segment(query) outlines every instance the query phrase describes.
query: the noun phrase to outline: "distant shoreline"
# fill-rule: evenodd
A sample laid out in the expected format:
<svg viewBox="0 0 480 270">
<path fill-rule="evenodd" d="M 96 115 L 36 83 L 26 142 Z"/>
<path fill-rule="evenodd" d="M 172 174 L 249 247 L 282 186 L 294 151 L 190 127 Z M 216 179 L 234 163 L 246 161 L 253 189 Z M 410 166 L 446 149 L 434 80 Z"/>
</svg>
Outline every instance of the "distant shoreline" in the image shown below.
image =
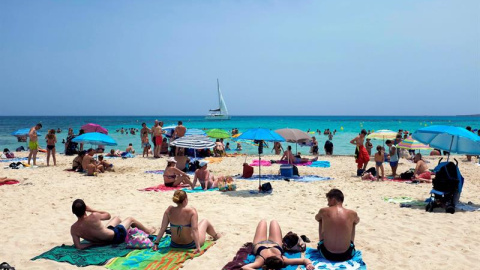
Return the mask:
<svg viewBox="0 0 480 270">
<path fill-rule="evenodd" d="M 229 115 L 235 117 L 480 117 L 480 114 L 469 114 L 465 115 Z M 203 117 L 206 115 L 163 115 L 160 114 L 156 115 L 0 115 L 0 117 Z"/>
</svg>

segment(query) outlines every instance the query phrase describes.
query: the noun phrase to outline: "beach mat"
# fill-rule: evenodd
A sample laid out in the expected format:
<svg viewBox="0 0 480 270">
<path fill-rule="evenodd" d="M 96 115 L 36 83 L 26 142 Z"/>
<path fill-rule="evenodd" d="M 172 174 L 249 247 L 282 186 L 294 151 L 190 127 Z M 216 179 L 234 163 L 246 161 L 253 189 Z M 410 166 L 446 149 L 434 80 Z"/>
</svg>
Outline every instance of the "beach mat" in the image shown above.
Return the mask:
<svg viewBox="0 0 480 270">
<path fill-rule="evenodd" d="M 109 260 L 116 257 L 121 257 L 126 255 L 132 251 L 132 249 L 128 249 L 125 243 L 118 245 L 111 245 L 91 247 L 83 250 L 76 249 L 73 245 L 71 246 L 64 245 L 55 247 L 52 249 L 42 254 L 31 259 L 31 260 L 46 259 L 55 261 L 60 262 L 66 262 L 79 267 L 83 267 L 91 265 L 103 265 Z"/>
<path fill-rule="evenodd" d="M 333 178 L 314 175 L 295 176 L 291 177 L 287 177 L 280 175 L 261 175 L 260 179 L 262 180 L 271 181 L 283 180 L 288 179 L 292 181 L 299 182 L 311 182 L 320 181 L 333 180 Z M 246 178 L 238 177 L 235 179 L 242 180 L 258 181 L 259 177 L 259 175 L 254 175 L 250 178 Z"/>
<path fill-rule="evenodd" d="M 145 171 L 145 173 L 152 174 L 157 174 L 162 175 L 164 174 L 164 170 L 152 170 L 148 171 Z M 194 172 L 186 172 L 186 174 L 190 175 L 194 175 Z"/>
<path fill-rule="evenodd" d="M 171 191 L 181 189 L 189 186 L 188 184 L 186 185 L 181 185 L 174 187 L 168 187 L 163 184 L 159 184 L 161 185 L 146 188 L 142 189 L 137 189 L 140 191 L 153 191 L 157 192 L 162 191 Z"/>
<path fill-rule="evenodd" d="M 317 249 L 311 248 L 308 247 L 305 253 L 305 258 L 311 260 L 316 270 L 319 269 L 325 269 L 332 270 L 336 269 L 340 270 L 354 270 L 352 269 L 366 270 L 367 268 L 365 262 L 363 261 L 361 251 L 357 250 L 353 258 L 347 261 L 341 262 L 334 262 L 327 260 L 319 253 Z M 306 269 L 303 265 L 300 269 Z"/>
<path fill-rule="evenodd" d="M 170 243 L 170 236 L 165 236 L 160 243 L 158 252 L 151 249 L 136 250 L 131 252 L 125 257 L 114 258 L 104 266 L 107 268 L 114 270 L 140 269 L 156 270 L 154 269 L 173 270 L 181 268 L 186 260 L 201 256 L 208 249 L 216 243 L 212 241 L 206 241 L 201 248 L 201 252 L 197 254 L 193 254 L 193 250 L 173 248 L 169 247 Z"/>
<path fill-rule="evenodd" d="M 252 163 L 248 164 L 251 166 L 257 166 L 261 165 L 263 168 L 263 166 L 267 167 L 272 165 L 272 163 L 270 161 L 266 160 L 260 160 L 262 161 L 257 160 L 253 160 Z"/>
<path fill-rule="evenodd" d="M 330 161 L 315 161 L 313 162 L 309 165 L 307 166 L 311 167 L 328 168 L 330 167 Z"/>
<path fill-rule="evenodd" d="M 295 163 L 292 165 L 301 166 L 308 166 L 312 164 L 312 163 L 310 160 L 309 162 L 299 163 Z M 289 164 L 288 161 L 282 160 L 277 160 L 279 161 L 275 161 L 274 163 L 283 165 L 288 164 Z"/>
<path fill-rule="evenodd" d="M 0 181 L 0 186 L 5 185 L 10 185 L 17 184 L 20 182 L 17 180 L 7 180 L 9 181 L 1 182 Z"/>
<path fill-rule="evenodd" d="M 223 157 L 208 157 L 203 159 L 205 160 L 203 161 L 207 161 L 207 162 L 212 164 L 215 163 L 220 163 L 223 159 Z"/>
<path fill-rule="evenodd" d="M 196 187 L 192 190 L 189 188 L 183 188 L 182 190 L 186 192 L 187 193 L 200 193 L 210 191 L 217 191 L 220 189 L 216 188 L 211 189 L 203 190 L 201 186 L 198 186 Z"/>
<path fill-rule="evenodd" d="M 410 197 L 404 196 L 400 196 L 402 197 L 385 197 L 382 199 L 386 202 L 398 204 L 407 204 L 411 206 L 424 206 L 428 203 L 427 202 L 419 200 L 416 200 Z"/>
</svg>

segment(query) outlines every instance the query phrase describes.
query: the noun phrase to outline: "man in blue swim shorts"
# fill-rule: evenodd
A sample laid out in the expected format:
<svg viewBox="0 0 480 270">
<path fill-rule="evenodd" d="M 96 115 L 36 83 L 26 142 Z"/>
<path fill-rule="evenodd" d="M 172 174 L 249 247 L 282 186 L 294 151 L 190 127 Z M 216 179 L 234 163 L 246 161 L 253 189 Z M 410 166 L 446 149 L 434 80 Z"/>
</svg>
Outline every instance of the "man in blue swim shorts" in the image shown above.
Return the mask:
<svg viewBox="0 0 480 270">
<path fill-rule="evenodd" d="M 108 212 L 95 210 L 86 205 L 84 201 L 79 198 L 72 203 L 72 212 L 76 215 L 78 219 L 71 227 L 71 233 L 74 244 L 77 249 L 84 249 L 94 245 L 119 244 L 124 242 L 127 235 L 127 230 L 131 227 L 135 227 L 149 234 L 153 234 L 156 230 L 153 228 L 147 228 L 131 216 L 121 221 L 119 217 L 112 218 Z M 101 221 L 111 219 L 105 227 Z M 88 241 L 90 243 L 81 243 L 80 238 Z M 88 211 L 90 214 L 86 215 Z"/>
</svg>

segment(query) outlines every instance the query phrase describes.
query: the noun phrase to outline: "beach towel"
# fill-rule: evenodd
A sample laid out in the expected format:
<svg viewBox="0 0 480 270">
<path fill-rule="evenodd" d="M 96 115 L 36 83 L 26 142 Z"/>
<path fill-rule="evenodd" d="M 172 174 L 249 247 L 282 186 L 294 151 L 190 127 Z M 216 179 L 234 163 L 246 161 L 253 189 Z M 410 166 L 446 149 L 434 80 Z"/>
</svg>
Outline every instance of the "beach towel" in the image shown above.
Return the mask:
<svg viewBox="0 0 480 270">
<path fill-rule="evenodd" d="M 59 262 L 66 262 L 80 267 L 84 267 L 90 265 L 103 265 L 109 260 L 113 258 L 118 257 L 125 256 L 133 250 L 127 248 L 125 243 L 118 245 L 112 245 L 92 247 L 82 250 L 76 249 L 73 245 L 71 246 L 64 245 L 55 247 L 52 249 L 42 254 L 31 259 L 31 260 L 46 259 L 53 260 Z"/>
<path fill-rule="evenodd" d="M 319 253 L 317 249 L 311 248 L 307 248 L 305 254 L 305 258 L 311 260 L 316 270 L 319 269 L 325 269 L 332 270 L 336 269 L 347 270 L 351 270 L 355 269 L 366 270 L 367 268 L 365 262 L 363 261 L 361 251 L 357 250 L 353 258 L 347 261 L 341 262 L 334 262 L 327 260 Z M 301 266 L 301 270 L 306 269 L 305 266 Z"/>
<path fill-rule="evenodd" d="M 402 197 L 385 197 L 382 199 L 386 202 L 398 204 L 407 204 L 411 206 L 424 206 L 428 203 L 426 201 L 416 200 L 410 197 L 404 196 L 400 196 Z"/>
<path fill-rule="evenodd" d="M 9 181 L 1 182 L 0 181 L 0 186 L 5 185 L 10 185 L 17 184 L 20 182 L 17 180 L 7 180 Z"/>
<path fill-rule="evenodd" d="M 292 165 L 301 166 L 308 166 L 312 164 L 312 163 L 310 160 L 309 162 L 299 163 L 295 163 Z M 290 164 L 287 161 L 283 160 L 277 160 L 279 161 L 275 161 L 275 163 L 280 164 Z"/>
<path fill-rule="evenodd" d="M 206 241 L 201 248 L 201 252 L 197 254 L 193 254 L 193 250 L 173 248 L 169 247 L 170 243 L 170 236 L 165 236 L 160 242 L 158 251 L 153 251 L 152 249 L 134 250 L 125 257 L 114 258 L 105 265 L 106 268 L 116 270 L 139 269 L 145 269 L 152 270 L 156 269 L 173 270 L 181 268 L 186 260 L 200 256 L 216 242 Z"/>
<path fill-rule="evenodd" d="M 157 174 L 162 175 L 164 174 L 164 170 L 152 170 L 148 171 L 145 171 L 145 173 L 153 174 Z M 194 175 L 194 172 L 186 172 L 186 174 L 190 175 Z"/>
<path fill-rule="evenodd" d="M 273 164 L 270 161 L 266 160 L 260 160 L 262 161 L 257 160 L 253 160 L 252 163 L 248 164 L 251 166 L 260 166 L 258 165 L 265 166 L 270 166 Z"/>
<path fill-rule="evenodd" d="M 186 185 L 181 185 L 174 187 L 168 187 L 163 184 L 159 184 L 161 185 L 146 188 L 142 189 L 137 189 L 140 191 L 153 191 L 157 192 L 162 191 L 169 191 L 181 189 L 189 186 L 188 184 Z"/>
<path fill-rule="evenodd" d="M 219 163 L 224 159 L 221 157 L 208 157 L 203 160 L 207 161 L 207 162 L 212 164 L 215 163 Z"/>
<path fill-rule="evenodd" d="M 313 182 L 318 181 L 333 180 L 333 178 L 314 175 L 310 175 L 287 177 L 280 175 L 261 175 L 260 179 L 263 180 L 270 181 L 283 180 L 288 179 L 297 182 Z M 254 175 L 250 178 L 246 178 L 238 177 L 235 179 L 244 180 L 258 181 L 259 177 L 258 175 Z"/>
<path fill-rule="evenodd" d="M 330 162 L 328 161 L 315 161 L 313 162 L 309 165 L 307 166 L 312 167 L 329 168 L 330 166 Z"/>
<path fill-rule="evenodd" d="M 0 159 L 0 162 L 15 162 L 28 160 L 28 158 L 26 157 L 22 157 L 24 158 L 14 158 L 4 159 Z M 39 159 L 38 157 L 37 160 Z"/>
<path fill-rule="evenodd" d="M 217 191 L 220 189 L 216 188 L 211 189 L 203 190 L 201 186 L 198 186 L 196 187 L 192 190 L 189 188 L 183 188 L 182 190 L 186 192 L 187 193 L 198 193 L 210 191 Z"/>
</svg>

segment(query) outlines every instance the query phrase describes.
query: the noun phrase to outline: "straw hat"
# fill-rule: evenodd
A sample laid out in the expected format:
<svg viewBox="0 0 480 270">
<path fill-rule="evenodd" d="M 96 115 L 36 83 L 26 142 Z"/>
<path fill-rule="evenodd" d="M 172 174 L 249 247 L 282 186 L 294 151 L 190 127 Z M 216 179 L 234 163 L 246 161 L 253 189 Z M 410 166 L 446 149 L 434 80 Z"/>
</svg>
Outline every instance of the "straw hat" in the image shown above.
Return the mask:
<svg viewBox="0 0 480 270">
<path fill-rule="evenodd" d="M 167 162 L 170 163 L 170 162 L 177 163 L 177 162 L 174 157 L 169 157 L 171 158 L 167 159 Z"/>
</svg>

